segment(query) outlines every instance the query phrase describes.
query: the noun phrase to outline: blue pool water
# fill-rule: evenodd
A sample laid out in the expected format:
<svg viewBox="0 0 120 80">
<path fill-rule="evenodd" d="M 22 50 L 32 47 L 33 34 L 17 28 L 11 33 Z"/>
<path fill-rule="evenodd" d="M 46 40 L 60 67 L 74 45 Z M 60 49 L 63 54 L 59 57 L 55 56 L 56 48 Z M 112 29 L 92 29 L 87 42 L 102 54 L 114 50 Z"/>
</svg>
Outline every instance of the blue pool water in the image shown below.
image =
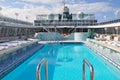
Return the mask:
<svg viewBox="0 0 120 80">
<path fill-rule="evenodd" d="M 82 80 L 82 62 L 85 58 L 93 65 L 95 73 L 95 79 L 93 80 L 120 80 L 120 75 L 119 77 L 120 71 L 120 70 L 119 70 L 106 61 L 91 50 L 83 44 L 82 43 L 66 44 L 62 44 L 56 43 L 58 44 L 46 44 L 43 48 L 38 51 L 31 57 L 22 64 L 15 69 L 2 79 L 3 80 L 36 80 L 36 67 L 38 63 L 39 63 L 41 59 L 45 57 L 48 61 L 48 72 L 49 80 Z M 90 76 L 88 66 L 87 69 L 87 73 L 86 75 L 87 79 L 85 80 L 89 80 L 89 78 Z M 42 74 L 42 80 L 44 77 L 44 75 Z M 42 72 L 43 74 L 44 73 L 43 69 L 42 68 Z"/>
</svg>

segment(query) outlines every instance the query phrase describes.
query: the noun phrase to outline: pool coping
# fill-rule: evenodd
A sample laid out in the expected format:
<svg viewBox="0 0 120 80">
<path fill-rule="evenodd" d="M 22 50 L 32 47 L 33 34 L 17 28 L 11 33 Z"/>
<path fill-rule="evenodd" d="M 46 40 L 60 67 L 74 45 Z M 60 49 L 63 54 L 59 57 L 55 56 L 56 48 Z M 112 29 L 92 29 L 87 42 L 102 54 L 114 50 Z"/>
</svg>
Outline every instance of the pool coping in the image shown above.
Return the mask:
<svg viewBox="0 0 120 80">
<path fill-rule="evenodd" d="M 64 42 L 69 43 L 78 43 L 83 42 L 84 43 L 86 41 L 81 41 L 69 40 L 66 40 L 62 41 L 38 41 L 39 44 L 43 44 L 52 43 L 60 43 Z"/>
</svg>

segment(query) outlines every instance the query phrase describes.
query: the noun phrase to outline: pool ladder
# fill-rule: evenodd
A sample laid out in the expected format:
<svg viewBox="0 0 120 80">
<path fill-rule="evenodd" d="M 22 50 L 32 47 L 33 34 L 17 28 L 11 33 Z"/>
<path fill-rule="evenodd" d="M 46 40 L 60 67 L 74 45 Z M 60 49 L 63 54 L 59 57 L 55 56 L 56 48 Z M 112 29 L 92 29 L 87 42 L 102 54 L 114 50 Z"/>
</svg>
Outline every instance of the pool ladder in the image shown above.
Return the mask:
<svg viewBox="0 0 120 80">
<path fill-rule="evenodd" d="M 36 74 L 37 80 L 41 80 L 41 75 L 39 69 L 40 71 L 43 64 L 44 64 L 45 69 L 44 67 L 45 71 L 45 79 L 48 80 L 48 63 L 46 59 L 47 58 L 43 58 L 37 66 L 36 70 Z"/>
<path fill-rule="evenodd" d="M 83 74 L 82 79 L 82 80 L 86 80 L 85 75 L 86 77 L 86 71 L 85 73 L 86 70 L 85 68 L 87 64 L 90 70 L 90 80 L 94 80 L 94 69 L 91 63 L 86 59 L 84 59 L 83 62 L 83 71 L 82 76 Z"/>
<path fill-rule="evenodd" d="M 45 80 L 48 80 L 48 63 L 46 59 L 47 58 L 43 58 L 39 64 L 37 66 L 36 70 L 36 74 L 37 80 L 41 80 L 40 70 L 41 70 L 42 65 L 44 64 L 45 69 L 44 67 L 45 71 Z M 82 76 L 83 74 L 82 79 L 82 80 L 86 80 L 85 75 L 86 77 L 86 72 L 85 71 L 87 70 L 85 69 L 87 64 L 90 70 L 90 80 L 94 80 L 94 69 L 91 63 L 86 59 L 84 59 L 83 62 L 83 71 Z"/>
</svg>

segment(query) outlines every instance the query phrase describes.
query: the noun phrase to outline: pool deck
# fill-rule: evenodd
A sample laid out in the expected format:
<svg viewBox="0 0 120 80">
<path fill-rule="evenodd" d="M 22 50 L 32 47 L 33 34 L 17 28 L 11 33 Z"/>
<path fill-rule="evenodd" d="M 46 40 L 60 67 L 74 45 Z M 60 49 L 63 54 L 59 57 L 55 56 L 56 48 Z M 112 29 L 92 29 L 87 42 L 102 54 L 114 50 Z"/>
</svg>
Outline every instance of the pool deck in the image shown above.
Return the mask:
<svg viewBox="0 0 120 80">
<path fill-rule="evenodd" d="M 120 47 L 116 47 L 109 44 L 106 44 L 96 40 L 91 40 L 84 43 L 91 49 L 97 53 L 109 62 L 119 69 L 120 69 Z M 98 46 L 94 45 L 96 44 L 100 45 Z M 102 48 L 99 47 L 102 46 Z M 107 52 L 106 50 L 107 48 Z"/>
<path fill-rule="evenodd" d="M 0 50 L 0 55 L 4 54 L 5 53 L 9 53 L 17 50 L 21 48 L 23 48 L 36 42 L 38 41 L 29 41 L 31 42 L 23 43 L 23 44 L 12 47 L 10 47 L 6 49 Z M 12 44 L 12 43 L 11 42 L 11 44 Z"/>
<path fill-rule="evenodd" d="M 11 58 L 1 63 L 0 70 L 0 79 L 6 74 L 9 72 L 21 63 L 28 58 L 33 54 L 44 45 L 40 45 L 38 44 L 37 46 L 35 45 L 28 50 L 26 51 L 21 52 L 20 54 L 15 56 L 13 60 L 13 57 L 11 60 Z M 5 52 L 8 54 L 11 52 L 21 48 L 23 48 L 37 42 L 39 42 L 35 40 L 33 41 L 32 41 L 28 43 L 23 44 L 23 45 L 10 48 L 9 47 L 7 51 L 7 49 L 3 52 L 1 50 L 2 53 L 0 53 L 1 56 L 5 54 L 3 53 Z"/>
<path fill-rule="evenodd" d="M 101 43 L 100 41 L 94 40 L 89 40 L 91 41 L 98 44 L 109 48 L 119 52 L 120 54 L 120 47 L 115 46 L 111 46 L 110 44 Z"/>
</svg>

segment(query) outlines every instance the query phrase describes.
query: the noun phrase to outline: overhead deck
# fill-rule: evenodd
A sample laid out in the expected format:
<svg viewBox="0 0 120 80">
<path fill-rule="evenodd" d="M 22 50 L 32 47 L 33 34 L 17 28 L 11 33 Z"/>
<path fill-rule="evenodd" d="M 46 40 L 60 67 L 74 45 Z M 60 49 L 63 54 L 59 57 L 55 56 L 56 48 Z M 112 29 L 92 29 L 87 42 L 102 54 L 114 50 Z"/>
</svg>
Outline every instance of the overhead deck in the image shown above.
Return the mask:
<svg viewBox="0 0 120 80">
<path fill-rule="evenodd" d="M 98 28 L 113 27 L 119 27 L 120 25 L 120 19 L 115 19 L 107 21 L 102 22 L 98 23 L 100 22 L 97 22 L 97 20 L 86 20 L 88 21 L 84 20 L 60 20 L 62 21 L 56 20 L 35 20 L 34 24 L 29 22 L 19 20 L 3 16 L 0 16 L 0 27 L 6 27 L 21 28 L 44 28 L 42 27 L 47 28 L 56 28 L 54 27 L 59 28 L 66 28 L 64 27 L 69 28 L 75 28 L 73 27 L 80 28 Z M 47 24 L 44 24 L 45 23 Z M 50 25 L 47 25 L 48 24 Z"/>
</svg>

